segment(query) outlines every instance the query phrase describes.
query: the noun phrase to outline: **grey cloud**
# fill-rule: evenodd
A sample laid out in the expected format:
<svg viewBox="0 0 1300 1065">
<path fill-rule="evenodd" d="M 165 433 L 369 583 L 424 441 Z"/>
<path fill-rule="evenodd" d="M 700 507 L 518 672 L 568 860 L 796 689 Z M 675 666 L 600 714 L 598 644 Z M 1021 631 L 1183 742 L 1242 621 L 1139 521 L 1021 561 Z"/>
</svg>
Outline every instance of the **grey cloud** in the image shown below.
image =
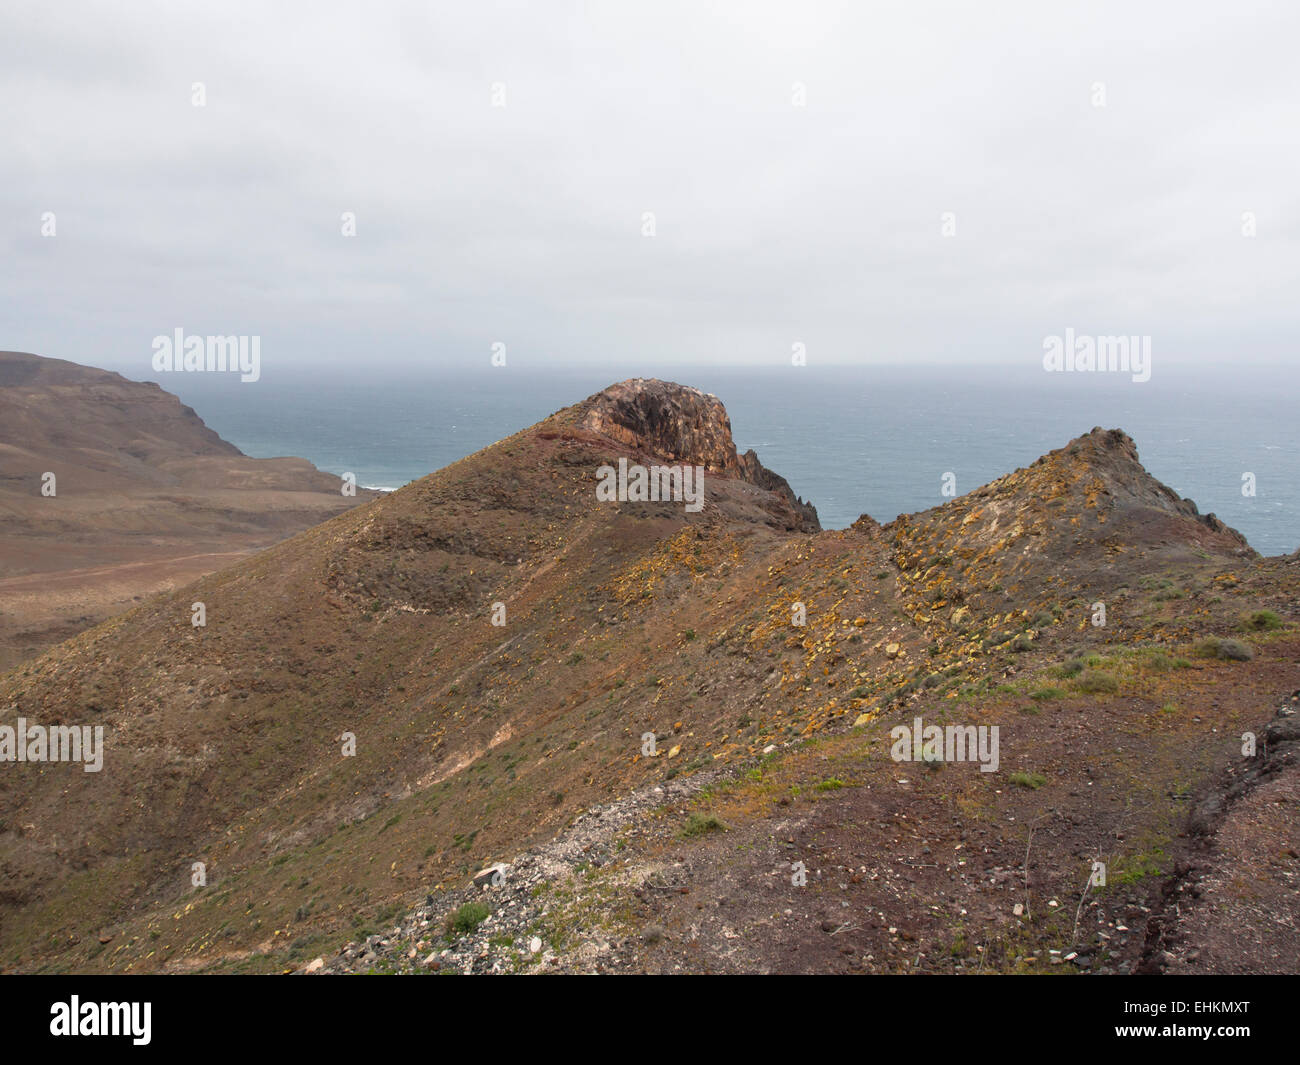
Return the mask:
<svg viewBox="0 0 1300 1065">
<path fill-rule="evenodd" d="M 1131 4 L 654 4 L 6 5 L 0 13 L 0 272 L 2 345 L 112 365 L 146 360 L 149 337 L 173 329 L 264 334 L 266 359 L 343 361 L 382 349 L 393 361 L 485 359 L 491 341 L 506 340 L 514 358 L 636 366 L 637 360 L 781 363 L 800 339 L 814 361 L 1035 360 L 1042 335 L 1063 330 L 1148 333 L 1187 360 L 1211 359 L 1247 340 L 1259 358 L 1287 357 L 1294 339 L 1300 209 L 1295 188 L 1300 90 L 1290 72 L 1300 15 L 1290 3 L 1187 4 L 1137 9 Z M 57 212 L 58 237 L 39 237 L 40 213 Z M 1239 236 L 1242 211 L 1257 213 L 1259 237 Z M 358 237 L 340 236 L 341 212 L 357 213 Z M 189 105 L 193 81 L 206 83 L 208 107 Z M 956 213 L 957 236 L 940 237 L 942 212 Z M 640 236 L 642 211 L 655 212 L 657 236 Z M 507 107 L 490 107 L 492 83 L 505 83 Z M 807 85 L 807 107 L 791 107 L 792 83 Z M 1105 83 L 1107 107 L 1090 106 L 1093 83 Z"/>
</svg>

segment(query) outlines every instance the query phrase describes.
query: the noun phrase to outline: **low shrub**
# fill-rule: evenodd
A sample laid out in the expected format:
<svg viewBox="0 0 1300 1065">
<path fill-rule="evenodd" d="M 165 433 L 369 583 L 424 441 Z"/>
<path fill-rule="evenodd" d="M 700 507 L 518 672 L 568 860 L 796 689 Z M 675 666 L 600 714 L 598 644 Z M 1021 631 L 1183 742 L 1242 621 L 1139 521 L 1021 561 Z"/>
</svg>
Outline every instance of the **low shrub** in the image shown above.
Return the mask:
<svg viewBox="0 0 1300 1065">
<path fill-rule="evenodd" d="M 1075 681 L 1079 689 L 1085 692 L 1093 694 L 1114 693 L 1118 691 L 1119 686 L 1118 681 L 1113 674 L 1098 670 L 1087 670 Z"/>
</svg>

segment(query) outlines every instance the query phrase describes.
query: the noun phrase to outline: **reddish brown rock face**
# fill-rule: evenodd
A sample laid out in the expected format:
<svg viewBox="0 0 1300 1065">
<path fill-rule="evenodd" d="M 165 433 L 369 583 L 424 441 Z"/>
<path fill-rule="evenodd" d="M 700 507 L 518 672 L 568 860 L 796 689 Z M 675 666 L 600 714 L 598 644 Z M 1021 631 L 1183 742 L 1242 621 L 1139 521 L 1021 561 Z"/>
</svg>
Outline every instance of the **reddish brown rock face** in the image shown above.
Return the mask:
<svg viewBox="0 0 1300 1065">
<path fill-rule="evenodd" d="M 672 461 L 703 465 L 708 472 L 742 473 L 728 416 L 720 399 L 697 389 L 655 379 L 635 378 L 616 384 L 589 398 L 581 427 L 619 441 L 631 447 L 646 450 Z"/>
<path fill-rule="evenodd" d="M 763 466 L 753 450 L 739 456 L 733 439 L 729 417 L 719 398 L 695 388 L 656 379 L 634 378 L 616 384 L 588 398 L 579 428 L 615 440 L 633 450 L 647 452 L 674 463 L 679 462 L 703 466 L 707 472 L 733 477 L 778 495 L 790 505 L 791 527 L 812 533 L 821 529 L 814 507 L 795 496 L 786 480 Z"/>
</svg>

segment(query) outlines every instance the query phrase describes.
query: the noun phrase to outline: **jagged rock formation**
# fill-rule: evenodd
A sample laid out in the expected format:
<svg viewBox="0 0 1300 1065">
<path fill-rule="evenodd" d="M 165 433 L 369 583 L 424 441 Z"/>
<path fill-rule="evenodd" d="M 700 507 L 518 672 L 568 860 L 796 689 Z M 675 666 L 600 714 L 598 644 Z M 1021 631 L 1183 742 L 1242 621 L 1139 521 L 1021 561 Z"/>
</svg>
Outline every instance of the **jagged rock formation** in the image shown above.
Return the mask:
<svg viewBox="0 0 1300 1065">
<path fill-rule="evenodd" d="M 618 383 L 594 395 L 578 406 L 580 429 L 619 442 L 632 451 L 652 455 L 668 461 L 702 465 L 705 470 L 735 477 L 781 497 L 789 507 L 787 527 L 805 532 L 820 531 L 815 507 L 796 496 L 785 479 L 764 467 L 752 449 L 739 456 L 733 439 L 729 417 L 719 398 L 694 388 L 655 379 L 637 378 Z"/>
<path fill-rule="evenodd" d="M 1085 451 L 1087 464 L 1104 481 L 1106 494 L 1114 501 L 1114 508 L 1121 512 L 1129 508 L 1164 510 L 1196 520 L 1214 534 L 1214 545 L 1249 555 L 1255 554 L 1243 536 L 1223 523 L 1213 513 L 1202 515 L 1192 499 L 1179 497 L 1173 490 L 1157 481 L 1142 467 L 1135 442 L 1120 429 L 1106 431 L 1097 426 L 1087 434 L 1071 442 L 1064 451 L 1072 458 Z"/>
</svg>

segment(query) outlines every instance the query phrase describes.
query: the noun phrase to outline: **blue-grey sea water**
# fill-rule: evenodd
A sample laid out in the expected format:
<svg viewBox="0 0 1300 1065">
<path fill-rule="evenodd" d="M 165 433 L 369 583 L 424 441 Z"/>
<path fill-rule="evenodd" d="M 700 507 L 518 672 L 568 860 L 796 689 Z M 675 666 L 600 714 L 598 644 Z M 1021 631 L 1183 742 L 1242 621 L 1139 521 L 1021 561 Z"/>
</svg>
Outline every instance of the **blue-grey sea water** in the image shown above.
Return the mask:
<svg viewBox="0 0 1300 1065">
<path fill-rule="evenodd" d="M 1045 373 L 1041 368 L 863 367 L 674 368 L 639 369 L 638 373 L 694 385 L 723 399 L 739 449 L 754 448 L 765 465 L 787 478 L 796 492 L 815 504 L 825 528 L 843 528 L 865 512 L 881 522 L 942 503 L 942 477 L 952 471 L 961 495 L 1097 426 L 1125 429 L 1135 440 L 1143 463 L 1153 475 L 1237 529 L 1263 554 L 1289 553 L 1300 546 L 1300 422 L 1296 415 L 1297 373 L 1285 367 L 1162 368 L 1146 383 L 1109 373 Z M 210 373 L 125 373 L 157 382 L 195 408 L 208 425 L 253 457 L 298 455 L 333 473 L 354 472 L 362 485 L 397 488 L 584 398 L 629 374 L 597 369 L 546 370 L 487 366 L 473 371 L 279 368 L 264 362 L 260 381 L 242 384 L 236 376 Z M 1243 474 L 1255 474 L 1255 495 L 1243 495 Z"/>
</svg>

